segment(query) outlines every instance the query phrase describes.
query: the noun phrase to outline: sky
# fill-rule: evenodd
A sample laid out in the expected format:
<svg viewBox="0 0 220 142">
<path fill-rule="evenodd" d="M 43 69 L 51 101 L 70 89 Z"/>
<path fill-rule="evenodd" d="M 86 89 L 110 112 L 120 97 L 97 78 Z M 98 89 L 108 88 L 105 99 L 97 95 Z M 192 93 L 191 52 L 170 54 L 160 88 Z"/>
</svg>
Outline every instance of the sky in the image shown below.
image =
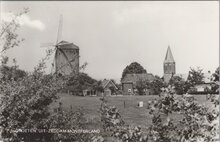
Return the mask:
<svg viewBox="0 0 220 142">
<path fill-rule="evenodd" d="M 21 12 L 23 8 L 29 8 L 30 11 L 19 19 L 21 26 L 18 31 L 19 37 L 26 39 L 17 47 L 8 51 L 7 55 L 12 58 L 16 58 L 20 68 L 31 72 L 38 63 L 40 59 L 44 57 L 46 48 L 41 48 L 40 45 L 46 43 L 55 43 L 57 38 L 57 33 L 59 25 L 59 18 L 62 13 L 63 19 L 62 40 L 71 42 L 80 47 L 80 64 L 87 62 L 88 64 L 84 71 L 92 77 L 96 79 L 112 79 L 119 81 L 121 77 L 123 70 L 126 66 L 135 61 L 139 63 L 150 73 L 161 76 L 163 75 L 163 64 L 168 46 L 170 46 L 176 65 L 176 73 L 188 73 L 191 67 L 195 68 L 199 67 L 203 69 L 203 72 L 214 71 L 219 65 L 219 1 L 122 1 L 46 1 L 0 1 L 1 20 L 9 21 L 14 14 Z M 51 71 L 52 58 L 47 64 L 47 73 Z"/>
</svg>

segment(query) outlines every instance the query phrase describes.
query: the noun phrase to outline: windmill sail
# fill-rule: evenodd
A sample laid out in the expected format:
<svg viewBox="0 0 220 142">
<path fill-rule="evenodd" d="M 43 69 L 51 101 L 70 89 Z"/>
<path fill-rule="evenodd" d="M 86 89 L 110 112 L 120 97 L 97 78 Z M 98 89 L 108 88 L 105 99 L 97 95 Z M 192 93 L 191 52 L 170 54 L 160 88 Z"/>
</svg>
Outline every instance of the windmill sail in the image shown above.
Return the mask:
<svg viewBox="0 0 220 142">
<path fill-rule="evenodd" d="M 57 39 L 56 44 L 59 44 L 57 43 L 61 40 L 62 32 L 63 20 L 63 16 L 61 14 L 60 16 L 59 27 L 58 28 Z"/>
</svg>

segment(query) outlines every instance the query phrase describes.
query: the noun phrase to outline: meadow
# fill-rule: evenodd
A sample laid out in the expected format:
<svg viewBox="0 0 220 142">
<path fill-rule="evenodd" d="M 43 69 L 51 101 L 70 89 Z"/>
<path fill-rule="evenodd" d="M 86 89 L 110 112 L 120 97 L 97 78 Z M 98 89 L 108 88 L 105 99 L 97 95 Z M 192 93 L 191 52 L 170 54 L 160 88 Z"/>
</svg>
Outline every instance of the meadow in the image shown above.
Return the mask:
<svg viewBox="0 0 220 142">
<path fill-rule="evenodd" d="M 115 106 L 119 109 L 119 113 L 120 113 L 124 121 L 131 126 L 141 126 L 143 130 L 146 130 L 149 125 L 150 123 L 151 125 L 151 116 L 149 115 L 148 102 L 148 101 L 153 100 L 158 98 L 158 96 L 156 95 L 150 95 L 146 96 L 110 96 L 106 97 L 107 100 L 109 105 L 114 106 Z M 60 97 L 57 101 L 57 102 L 53 104 L 53 107 L 58 105 L 58 102 L 62 102 L 64 108 L 68 108 L 72 107 L 74 110 L 78 109 L 82 109 L 86 119 L 89 124 L 89 128 L 94 129 L 92 128 L 101 129 L 100 117 L 100 113 L 99 111 L 101 103 L 100 98 L 101 97 L 92 97 L 88 96 L 84 97 L 78 96 L 74 96 L 66 94 L 60 94 L 59 97 Z M 210 107 L 214 107 L 214 106 L 211 102 L 206 100 L 206 95 L 194 95 L 194 98 L 200 103 L 206 105 Z M 178 120 L 180 116 L 180 115 L 176 114 L 172 114 L 174 119 Z M 138 107 L 138 103 L 139 101 L 143 101 L 144 105 L 143 107 Z"/>
</svg>

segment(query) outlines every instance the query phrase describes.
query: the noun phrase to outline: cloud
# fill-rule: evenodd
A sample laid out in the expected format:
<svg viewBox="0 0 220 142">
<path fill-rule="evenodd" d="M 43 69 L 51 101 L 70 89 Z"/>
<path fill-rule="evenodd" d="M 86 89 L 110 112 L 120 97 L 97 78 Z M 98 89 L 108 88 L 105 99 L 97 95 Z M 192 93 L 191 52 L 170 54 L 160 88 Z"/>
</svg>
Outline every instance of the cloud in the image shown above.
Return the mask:
<svg viewBox="0 0 220 142">
<path fill-rule="evenodd" d="M 16 22 L 22 26 L 25 26 L 35 29 L 42 31 L 46 28 L 45 27 L 44 23 L 43 23 L 39 20 L 32 20 L 28 15 L 24 14 L 25 15 L 21 15 L 21 16 L 16 18 Z M 5 22 L 9 22 L 16 17 L 15 16 L 13 13 L 3 13 L 2 16 L 2 20 L 7 21 Z"/>
</svg>

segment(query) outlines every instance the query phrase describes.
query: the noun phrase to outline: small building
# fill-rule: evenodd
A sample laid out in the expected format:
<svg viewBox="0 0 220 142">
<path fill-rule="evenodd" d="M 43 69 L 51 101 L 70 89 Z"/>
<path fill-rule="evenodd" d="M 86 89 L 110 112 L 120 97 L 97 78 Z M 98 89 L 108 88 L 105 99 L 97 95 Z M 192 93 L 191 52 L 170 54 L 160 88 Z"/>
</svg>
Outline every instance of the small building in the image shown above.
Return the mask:
<svg viewBox="0 0 220 142">
<path fill-rule="evenodd" d="M 114 95 L 116 95 L 116 93 L 119 89 L 113 80 L 109 80 L 105 79 L 102 81 L 102 86 L 104 90 L 104 92 L 103 92 L 105 96 Z"/>
<path fill-rule="evenodd" d="M 121 82 L 122 86 L 122 89 L 123 95 L 134 95 L 137 90 L 136 87 L 138 81 L 146 81 L 150 82 L 154 80 L 154 76 L 150 73 L 143 73 L 141 74 L 126 74 L 124 78 L 123 78 Z M 150 94 L 150 91 L 149 90 L 143 90 L 148 93 L 146 94 Z"/>
</svg>

